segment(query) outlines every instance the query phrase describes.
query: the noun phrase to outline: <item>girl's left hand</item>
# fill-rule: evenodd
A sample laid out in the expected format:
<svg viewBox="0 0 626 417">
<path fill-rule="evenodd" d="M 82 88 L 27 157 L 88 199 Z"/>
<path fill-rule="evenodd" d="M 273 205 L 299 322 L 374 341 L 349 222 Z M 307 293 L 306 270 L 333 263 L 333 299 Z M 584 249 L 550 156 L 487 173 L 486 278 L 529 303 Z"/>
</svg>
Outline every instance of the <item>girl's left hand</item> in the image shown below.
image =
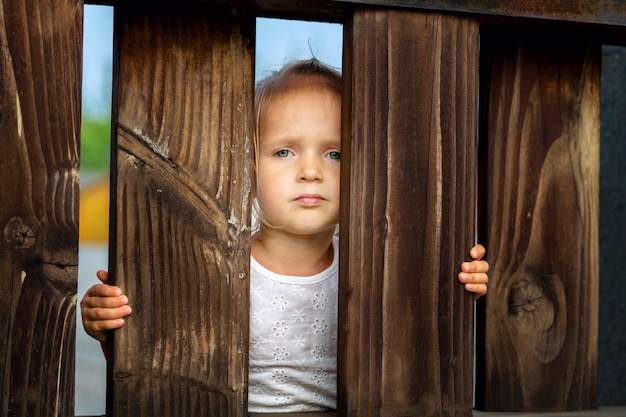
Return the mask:
<svg viewBox="0 0 626 417">
<path fill-rule="evenodd" d="M 459 281 L 464 284 L 466 290 L 475 294 L 475 298 L 477 299 L 486 294 L 487 290 L 488 277 L 487 273 L 489 269 L 489 265 L 487 261 L 482 259 L 486 252 L 485 248 L 479 244 L 470 249 L 470 255 L 473 260 L 471 261 L 462 263 L 461 267 L 461 271 L 458 275 Z"/>
</svg>

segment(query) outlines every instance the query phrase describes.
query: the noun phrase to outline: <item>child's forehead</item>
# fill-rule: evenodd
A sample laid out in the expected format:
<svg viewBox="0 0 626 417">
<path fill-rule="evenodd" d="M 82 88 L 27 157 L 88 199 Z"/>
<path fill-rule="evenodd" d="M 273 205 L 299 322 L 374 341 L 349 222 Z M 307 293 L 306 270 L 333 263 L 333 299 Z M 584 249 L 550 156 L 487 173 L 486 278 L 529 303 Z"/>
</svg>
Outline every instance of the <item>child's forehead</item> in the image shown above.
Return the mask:
<svg viewBox="0 0 626 417">
<path fill-rule="evenodd" d="M 269 98 L 268 104 L 272 105 L 272 102 L 296 101 L 304 100 L 304 101 L 321 99 L 324 100 L 339 100 L 342 98 L 329 88 L 322 86 L 306 85 L 302 85 L 297 87 L 278 91 Z"/>
<path fill-rule="evenodd" d="M 306 89 L 289 90 L 273 96 L 267 103 L 261 115 L 258 135 L 260 142 L 266 142 L 268 133 L 272 138 L 282 140 L 286 137 L 315 136 L 334 138 L 340 136 L 340 121 L 341 107 L 340 98 L 330 89 L 318 89 L 304 88 Z"/>
<path fill-rule="evenodd" d="M 260 116 L 265 120 L 268 110 L 274 114 L 286 112 L 290 113 L 297 112 L 308 112 L 308 109 L 322 107 L 330 109 L 340 109 L 341 105 L 341 97 L 329 88 L 322 88 L 310 86 L 302 86 L 302 87 L 282 91 L 269 97 Z"/>
<path fill-rule="evenodd" d="M 308 74 L 290 73 L 270 81 L 266 84 L 268 92 L 278 94 L 293 91 L 314 89 L 312 90 L 325 90 L 335 92 L 340 95 L 341 90 L 335 80 L 321 74 Z"/>
</svg>

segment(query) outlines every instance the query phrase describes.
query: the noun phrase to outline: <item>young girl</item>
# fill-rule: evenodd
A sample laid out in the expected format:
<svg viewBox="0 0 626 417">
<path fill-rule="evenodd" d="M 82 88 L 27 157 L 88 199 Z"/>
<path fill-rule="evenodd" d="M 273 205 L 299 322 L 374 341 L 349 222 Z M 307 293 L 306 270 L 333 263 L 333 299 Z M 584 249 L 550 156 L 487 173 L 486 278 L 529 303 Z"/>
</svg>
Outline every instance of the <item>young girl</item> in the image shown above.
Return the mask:
<svg viewBox="0 0 626 417">
<path fill-rule="evenodd" d="M 314 59 L 293 63 L 258 83 L 255 102 L 256 119 L 255 166 L 256 177 L 255 206 L 260 223 L 258 231 L 253 234 L 251 250 L 250 304 L 249 413 L 322 411 L 336 408 L 338 245 L 335 233 L 339 217 L 341 106 L 341 74 Z M 131 311 L 127 298 L 118 287 L 98 284 L 89 289 L 81 302 L 81 312 L 86 332 L 105 345 L 107 330 L 120 328 Z M 469 252 L 474 261 L 463 263 L 458 277 L 468 291 L 480 296 L 486 293 L 488 264 L 482 258 L 486 250 L 478 244 Z M 105 284 L 108 279 L 106 271 L 98 271 L 97 276 Z"/>
</svg>

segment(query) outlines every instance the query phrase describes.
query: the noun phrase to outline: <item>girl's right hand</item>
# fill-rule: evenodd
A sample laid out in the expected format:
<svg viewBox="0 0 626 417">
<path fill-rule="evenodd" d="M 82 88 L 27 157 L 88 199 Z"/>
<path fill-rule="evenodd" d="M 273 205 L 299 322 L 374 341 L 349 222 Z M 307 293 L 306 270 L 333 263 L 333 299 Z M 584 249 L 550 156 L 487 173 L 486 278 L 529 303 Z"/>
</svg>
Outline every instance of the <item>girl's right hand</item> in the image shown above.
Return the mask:
<svg viewBox="0 0 626 417">
<path fill-rule="evenodd" d="M 99 270 L 96 274 L 102 284 L 96 284 L 89 289 L 80 302 L 82 320 L 83 326 L 87 334 L 99 341 L 104 345 L 106 341 L 107 330 L 118 329 L 124 325 L 124 318 L 132 313 L 132 309 L 128 304 L 128 298 L 122 292 L 120 288 L 107 284 L 108 278 L 108 271 Z"/>
</svg>

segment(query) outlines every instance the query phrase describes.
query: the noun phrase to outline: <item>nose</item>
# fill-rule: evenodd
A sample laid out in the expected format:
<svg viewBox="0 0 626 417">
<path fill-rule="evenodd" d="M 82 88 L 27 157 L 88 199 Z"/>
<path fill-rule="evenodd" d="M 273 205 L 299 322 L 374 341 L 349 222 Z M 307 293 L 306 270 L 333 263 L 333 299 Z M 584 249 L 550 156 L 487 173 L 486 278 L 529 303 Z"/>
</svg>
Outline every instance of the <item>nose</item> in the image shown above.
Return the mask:
<svg viewBox="0 0 626 417">
<path fill-rule="evenodd" d="M 303 156 L 301 159 L 299 173 L 298 172 L 299 181 L 308 182 L 322 181 L 323 177 L 321 166 L 321 162 L 318 157 L 314 156 Z"/>
</svg>

